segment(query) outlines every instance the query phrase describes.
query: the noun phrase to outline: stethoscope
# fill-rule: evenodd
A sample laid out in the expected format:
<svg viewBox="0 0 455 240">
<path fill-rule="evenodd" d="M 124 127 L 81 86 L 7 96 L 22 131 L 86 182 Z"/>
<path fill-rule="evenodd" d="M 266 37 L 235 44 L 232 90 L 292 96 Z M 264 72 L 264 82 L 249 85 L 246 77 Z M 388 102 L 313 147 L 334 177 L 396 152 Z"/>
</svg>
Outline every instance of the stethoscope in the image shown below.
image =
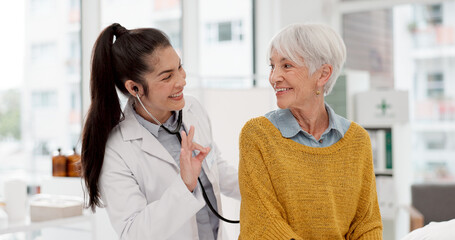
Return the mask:
<svg viewBox="0 0 455 240">
<path fill-rule="evenodd" d="M 153 120 L 168 133 L 174 135 L 176 135 L 180 143 L 182 142 L 182 139 L 180 135 L 180 129 L 182 125 L 182 110 L 179 110 L 177 122 L 177 127 L 173 130 L 171 130 L 166 127 L 151 114 L 145 107 L 140 99 L 138 92 L 138 88 L 137 87 L 133 87 L 133 89 L 136 93 L 136 97 L 142 107 Z M 202 183 L 199 177 L 198 176 L 198 181 L 201 188 L 203 197 L 206 203 L 214 215 L 218 217 L 219 219 L 229 223 L 238 223 L 241 221 L 237 220 L 230 220 L 225 218 L 218 213 L 214 208 L 210 202 L 207 195 Z"/>
</svg>

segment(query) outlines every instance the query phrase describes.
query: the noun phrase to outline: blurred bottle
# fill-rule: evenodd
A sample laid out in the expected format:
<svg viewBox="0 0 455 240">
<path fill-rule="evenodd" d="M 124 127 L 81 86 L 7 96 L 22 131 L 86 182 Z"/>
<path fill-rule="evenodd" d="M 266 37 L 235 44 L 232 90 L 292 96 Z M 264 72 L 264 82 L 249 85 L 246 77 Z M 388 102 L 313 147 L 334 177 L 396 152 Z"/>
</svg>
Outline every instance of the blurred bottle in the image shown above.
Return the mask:
<svg viewBox="0 0 455 240">
<path fill-rule="evenodd" d="M 5 204 L 4 202 L 0 202 L 0 229 L 6 228 L 8 225 L 8 216 L 5 210 Z"/>
<path fill-rule="evenodd" d="M 81 156 L 77 153 L 75 148 L 73 148 L 73 152 L 72 155 L 67 156 L 67 176 L 72 177 L 80 177 L 81 175 L 81 164 L 80 159 L 81 161 Z"/>
<path fill-rule="evenodd" d="M 66 172 L 67 168 L 67 160 L 65 156 L 63 154 L 62 156 L 61 150 L 62 149 L 58 148 L 58 153 L 53 156 L 52 159 L 52 175 L 54 176 L 63 177 L 67 176 Z"/>
</svg>

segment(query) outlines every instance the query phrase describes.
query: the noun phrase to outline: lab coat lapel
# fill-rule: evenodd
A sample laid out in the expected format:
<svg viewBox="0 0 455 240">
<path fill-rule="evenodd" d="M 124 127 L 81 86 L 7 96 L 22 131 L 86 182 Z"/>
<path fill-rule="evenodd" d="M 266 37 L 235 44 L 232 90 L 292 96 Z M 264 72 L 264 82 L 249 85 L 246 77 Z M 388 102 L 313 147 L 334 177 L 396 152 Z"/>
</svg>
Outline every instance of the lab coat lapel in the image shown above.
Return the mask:
<svg viewBox="0 0 455 240">
<path fill-rule="evenodd" d="M 221 200 L 219 196 L 220 190 L 218 181 L 216 175 L 218 175 L 218 170 L 212 166 L 216 163 L 216 159 L 217 153 L 214 145 L 207 141 L 209 139 L 204 139 L 204 135 L 200 133 L 204 130 L 201 128 L 207 128 L 210 126 L 203 126 L 198 120 L 201 116 L 197 115 L 202 113 L 198 112 L 196 107 L 191 108 L 191 102 L 187 100 L 183 113 L 183 125 L 188 132 L 191 125 L 195 126 L 196 132 L 193 141 L 204 146 L 209 146 L 212 148 L 210 152 L 204 160 L 202 166 L 202 168 L 206 174 L 208 179 L 212 185 L 214 191 L 219 213 L 222 214 L 221 205 Z M 209 158 L 212 162 L 208 162 Z"/>
<path fill-rule="evenodd" d="M 198 124 L 197 120 L 197 116 L 195 116 L 195 113 L 191 111 L 190 106 L 191 108 L 191 102 L 187 101 L 185 107 L 183 110 L 183 124 L 185 129 L 188 134 L 189 131 L 191 126 L 194 126 L 195 128 L 195 134 L 193 139 L 193 143 L 194 142 L 201 144 L 200 139 L 201 141 L 201 137 L 200 134 L 197 134 L 198 130 L 197 128 Z"/>
<path fill-rule="evenodd" d="M 201 133 L 203 129 L 198 129 L 204 127 L 208 127 L 206 126 L 201 126 L 198 121 L 198 117 L 200 117 L 197 112 L 194 112 L 194 108 L 190 108 L 191 104 L 192 103 L 188 101 L 187 107 L 186 105 L 185 107 L 183 117 L 183 123 L 186 130 L 187 131 L 189 131 L 191 125 L 195 127 L 195 135 L 193 139 L 193 141 L 205 147 L 207 147 L 206 139 L 203 139 L 203 135 Z M 208 165 L 207 160 L 208 157 L 213 154 L 214 149 L 211 150 L 211 151 L 203 162 L 202 167 L 206 173 L 209 178 L 210 181 L 213 182 L 213 176 L 211 176 L 211 172 L 210 170 L 211 166 Z"/>
<path fill-rule="evenodd" d="M 145 152 L 155 157 L 171 164 L 178 169 L 179 169 L 176 162 L 169 153 L 159 141 L 150 133 L 146 130 L 144 128 L 144 132 L 141 145 L 141 149 Z"/>
<path fill-rule="evenodd" d="M 140 141 L 140 145 L 142 150 L 150 155 L 173 165 L 178 170 L 179 168 L 177 164 L 170 154 L 158 140 L 138 122 L 133 112 L 134 110 L 132 106 L 132 100 L 130 100 L 126 106 L 124 112 L 124 116 L 125 118 L 120 124 L 121 129 L 124 141 L 128 141 L 135 140 Z"/>
</svg>

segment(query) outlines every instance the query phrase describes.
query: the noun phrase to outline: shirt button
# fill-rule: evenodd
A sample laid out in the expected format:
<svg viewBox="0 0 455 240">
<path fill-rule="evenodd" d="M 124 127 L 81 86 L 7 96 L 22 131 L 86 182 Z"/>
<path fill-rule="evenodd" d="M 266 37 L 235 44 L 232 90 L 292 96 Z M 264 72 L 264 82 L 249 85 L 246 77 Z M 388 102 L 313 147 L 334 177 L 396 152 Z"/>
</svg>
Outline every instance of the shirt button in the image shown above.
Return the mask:
<svg viewBox="0 0 455 240">
<path fill-rule="evenodd" d="M 323 143 L 323 142 L 322 138 L 320 141 L 319 139 L 319 143 Z"/>
</svg>

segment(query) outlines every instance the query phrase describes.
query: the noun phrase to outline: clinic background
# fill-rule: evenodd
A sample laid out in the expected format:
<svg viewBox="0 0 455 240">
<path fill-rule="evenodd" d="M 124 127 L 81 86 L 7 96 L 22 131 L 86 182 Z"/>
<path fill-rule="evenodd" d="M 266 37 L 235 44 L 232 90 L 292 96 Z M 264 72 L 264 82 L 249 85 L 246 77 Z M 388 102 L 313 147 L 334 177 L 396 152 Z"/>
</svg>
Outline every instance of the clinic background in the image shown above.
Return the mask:
<svg viewBox="0 0 455 240">
<path fill-rule="evenodd" d="M 393 181 L 397 206 L 410 204 L 410 187 L 412 183 L 431 182 L 455 182 L 455 14 L 455 1 L 415 0 L 182 0 L 17 0 L 0 2 L 0 68 L 3 75 L 0 87 L 0 203 L 5 196 L 3 183 L 12 179 L 20 179 L 26 183 L 30 194 L 37 192 L 66 195 L 81 195 L 80 178 L 52 177 L 52 157 L 60 147 L 64 154 L 71 154 L 73 148 L 79 151 L 81 126 L 90 102 L 89 91 L 89 62 L 94 41 L 101 30 L 115 21 L 128 28 L 155 27 L 166 32 L 180 55 L 187 74 L 185 93 L 196 96 L 207 110 L 212 122 L 214 138 L 224 155 L 234 166 L 238 166 L 238 137 L 242 126 L 250 118 L 262 115 L 276 108 L 274 94 L 268 83 L 269 68 L 266 53 L 269 41 L 281 28 L 296 22 L 320 22 L 328 24 L 341 34 L 347 46 L 347 61 L 342 75 L 344 87 L 337 90 L 344 98 L 347 117 L 355 121 L 354 105 L 355 93 L 373 91 L 406 92 L 407 121 L 396 127 L 392 124 L 386 128 L 401 134 L 393 144 L 393 150 L 399 152 L 400 159 L 394 159 L 394 168 L 380 174 L 387 176 L 396 176 L 401 181 Z M 0 228 L 0 239 L 67 239 L 115 239 L 104 210 L 100 209 L 97 214 L 73 223 L 57 222 L 39 227 L 28 225 L 6 233 Z M 408 231 L 408 221 L 396 218 L 385 224 L 385 239 L 397 239 Z M 224 198 L 224 215 L 229 218 L 238 218 L 239 202 Z M 233 240 L 238 234 L 239 226 L 229 224 L 228 229 Z"/>
</svg>

